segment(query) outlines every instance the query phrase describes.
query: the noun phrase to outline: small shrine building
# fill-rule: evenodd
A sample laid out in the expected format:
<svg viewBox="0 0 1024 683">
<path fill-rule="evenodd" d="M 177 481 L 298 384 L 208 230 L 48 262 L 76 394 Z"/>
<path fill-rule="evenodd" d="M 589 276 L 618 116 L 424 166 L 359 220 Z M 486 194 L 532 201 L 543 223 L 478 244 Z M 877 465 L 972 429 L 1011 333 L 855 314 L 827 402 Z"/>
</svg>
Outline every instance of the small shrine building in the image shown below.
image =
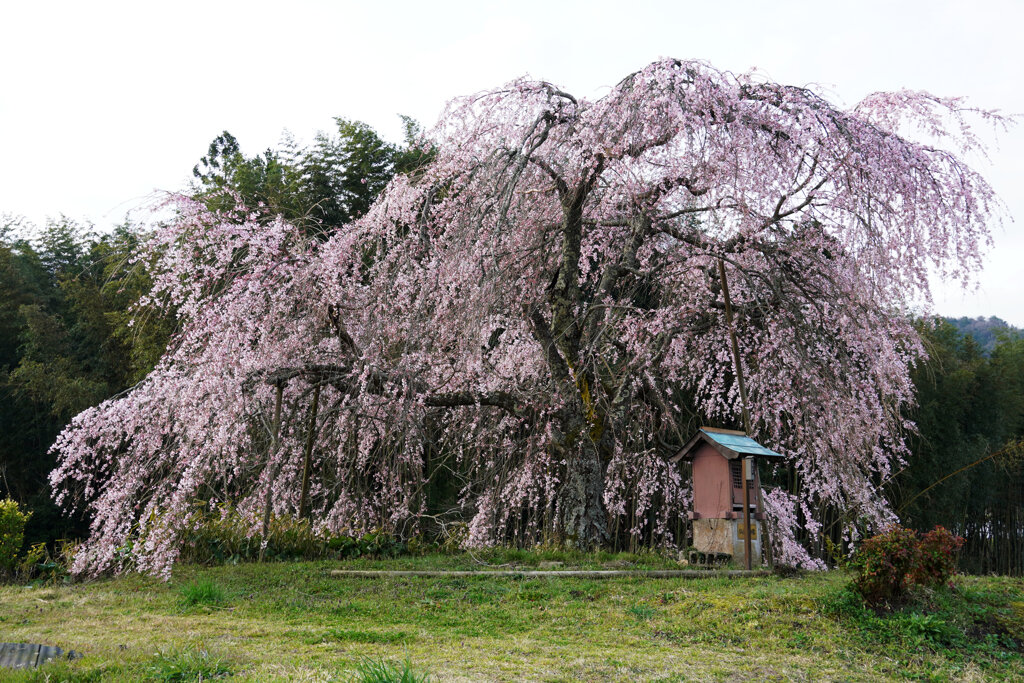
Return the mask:
<svg viewBox="0 0 1024 683">
<path fill-rule="evenodd" d="M 743 432 L 704 427 L 669 461 L 674 463 L 684 460 L 692 462 L 692 475 L 693 507 L 689 515 L 693 525 L 693 545 L 696 550 L 709 556 L 730 555 L 738 563 L 746 564 L 746 530 L 744 526 L 744 478 L 747 487 L 746 497 L 750 522 L 751 566 L 761 564 L 761 522 L 765 519 L 756 459 L 782 460 L 784 456 L 761 445 Z M 748 464 L 744 473 L 744 459 Z"/>
</svg>

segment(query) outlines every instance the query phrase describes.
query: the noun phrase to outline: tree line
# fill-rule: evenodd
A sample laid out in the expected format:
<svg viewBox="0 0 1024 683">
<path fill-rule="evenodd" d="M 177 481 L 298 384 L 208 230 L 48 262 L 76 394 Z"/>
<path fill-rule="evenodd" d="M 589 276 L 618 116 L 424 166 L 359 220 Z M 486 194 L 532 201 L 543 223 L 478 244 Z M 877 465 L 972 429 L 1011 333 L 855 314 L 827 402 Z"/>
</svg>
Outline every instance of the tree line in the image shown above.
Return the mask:
<svg viewBox="0 0 1024 683">
<path fill-rule="evenodd" d="M 918 405 L 907 415 L 916 423 L 918 431 L 907 435 L 911 456 L 904 467 L 894 476 L 885 491 L 894 508 L 908 526 L 924 531 L 940 525 L 965 538 L 961 561 L 965 570 L 981 573 L 1024 574 L 1024 335 L 1020 330 L 1004 325 L 990 345 L 958 330 L 958 320 L 938 319 L 918 322 L 928 349 L 929 359 L 913 371 Z"/>
</svg>

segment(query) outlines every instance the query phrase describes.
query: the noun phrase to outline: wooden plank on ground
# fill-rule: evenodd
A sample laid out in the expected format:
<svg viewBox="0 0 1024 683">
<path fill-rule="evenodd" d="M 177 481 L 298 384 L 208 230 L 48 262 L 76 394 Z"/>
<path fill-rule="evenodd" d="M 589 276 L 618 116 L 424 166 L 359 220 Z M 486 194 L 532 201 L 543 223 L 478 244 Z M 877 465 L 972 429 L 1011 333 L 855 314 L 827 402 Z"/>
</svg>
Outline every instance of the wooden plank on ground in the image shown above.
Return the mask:
<svg viewBox="0 0 1024 683">
<path fill-rule="evenodd" d="M 19 643 L 0 643 L 0 668 L 19 669 L 27 669 L 34 668 L 61 656 L 63 652 L 61 648 L 57 647 L 37 644 Z"/>
</svg>

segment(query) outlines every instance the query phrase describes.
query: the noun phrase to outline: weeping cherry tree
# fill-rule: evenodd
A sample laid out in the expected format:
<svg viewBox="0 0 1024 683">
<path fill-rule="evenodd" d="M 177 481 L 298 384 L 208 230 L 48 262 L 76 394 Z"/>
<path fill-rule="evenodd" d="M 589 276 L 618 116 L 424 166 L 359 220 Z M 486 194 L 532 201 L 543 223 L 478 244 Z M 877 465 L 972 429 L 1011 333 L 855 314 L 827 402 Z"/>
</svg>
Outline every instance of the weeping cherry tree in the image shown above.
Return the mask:
<svg viewBox="0 0 1024 683">
<path fill-rule="evenodd" d="M 792 538 L 796 523 L 817 534 L 820 509 L 845 510 L 849 534 L 894 518 L 877 490 L 905 458 L 903 407 L 913 400 L 909 371 L 923 350 L 906 312 L 908 302 L 929 302 L 929 271 L 970 283 L 1000 208 L 985 180 L 961 159 L 981 148 L 964 116 L 1002 125 L 999 116 L 921 92 L 878 93 L 845 110 L 813 91 L 720 71 L 703 62 L 663 60 L 629 76 L 596 102 L 577 98 L 548 83 L 523 80 L 452 103 L 424 142 L 435 152 L 431 165 L 395 179 L 367 214 L 320 242 L 295 225 L 245 208 L 216 213 L 186 198 L 176 198 L 177 220 L 157 231 L 147 250 L 156 265 L 148 302 L 176 308 L 182 329 L 155 370 L 137 387 L 77 416 L 54 445 L 60 460 L 50 479 L 62 503 L 86 506 L 94 523 L 74 569 L 91 573 L 125 568 L 120 548 L 133 539 L 132 567 L 167 575 L 200 501 L 229 501 L 249 515 L 256 534 L 270 514 L 298 514 L 331 531 L 382 528 L 412 534 L 423 511 L 429 460 L 441 458 L 459 479 L 471 545 L 555 539 L 590 548 L 617 534 L 652 534 L 666 544 L 679 543 L 668 520 L 686 510 L 689 484 L 668 461 L 700 420 L 737 425 L 742 406 L 731 361 L 719 263 L 727 274 L 753 430 L 760 440 L 786 455 L 801 488 L 767 494 L 782 562 L 813 562 Z"/>
</svg>

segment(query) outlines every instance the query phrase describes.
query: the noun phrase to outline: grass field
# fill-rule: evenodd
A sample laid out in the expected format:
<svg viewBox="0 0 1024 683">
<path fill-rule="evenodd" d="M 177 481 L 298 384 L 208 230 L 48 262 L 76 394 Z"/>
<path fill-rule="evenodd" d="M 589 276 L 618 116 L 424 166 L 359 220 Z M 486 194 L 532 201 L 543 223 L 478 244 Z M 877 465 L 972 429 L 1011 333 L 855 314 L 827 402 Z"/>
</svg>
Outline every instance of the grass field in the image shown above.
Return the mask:
<svg viewBox="0 0 1024 683">
<path fill-rule="evenodd" d="M 958 577 L 955 590 L 923 595 L 902 610 L 880 616 L 865 608 L 845 587 L 850 578 L 840 571 L 793 578 L 696 579 L 444 578 L 336 578 L 329 571 L 340 568 L 443 569 L 503 567 L 664 568 L 675 564 L 658 556 L 588 555 L 492 551 L 482 555 L 432 556 L 338 562 L 249 564 L 215 567 L 179 566 L 168 583 L 137 575 L 64 586 L 0 586 L 0 641 L 51 644 L 82 653 L 82 659 L 18 673 L 0 671 L 0 679 L 18 681 L 196 680 L 219 676 L 237 680 L 373 681 L 372 670 L 391 663 L 434 681 L 519 681 L 860 680 L 1024 680 L 1024 580 L 995 577 Z"/>
</svg>

